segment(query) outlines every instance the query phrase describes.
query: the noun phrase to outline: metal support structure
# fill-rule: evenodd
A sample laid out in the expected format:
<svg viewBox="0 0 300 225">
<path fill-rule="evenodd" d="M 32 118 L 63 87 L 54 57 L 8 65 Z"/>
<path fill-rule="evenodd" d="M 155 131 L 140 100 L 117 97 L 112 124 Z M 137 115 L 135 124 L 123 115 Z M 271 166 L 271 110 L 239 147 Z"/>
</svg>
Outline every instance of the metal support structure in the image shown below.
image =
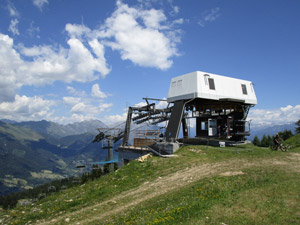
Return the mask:
<svg viewBox="0 0 300 225">
<path fill-rule="evenodd" d="M 114 171 L 114 164 L 115 160 L 113 158 L 113 154 L 114 144 L 122 138 L 124 137 L 124 133 L 122 132 L 120 128 L 98 128 L 99 133 L 95 138 L 93 142 L 100 142 L 104 140 L 105 138 L 107 141 L 107 146 L 103 147 L 103 149 L 108 149 L 107 160 L 106 162 L 94 162 L 90 164 L 96 164 L 100 165 L 109 164 L 109 170 L 110 172 Z M 130 129 L 130 128 L 131 127 L 127 128 Z"/>
<path fill-rule="evenodd" d="M 177 139 L 183 114 L 185 103 L 185 102 L 183 99 L 182 101 L 178 101 L 174 103 L 174 106 L 170 117 L 169 122 L 167 127 L 165 136 L 167 141 L 171 142 Z"/>
<path fill-rule="evenodd" d="M 128 144 L 129 139 L 130 129 L 132 118 L 132 114 L 133 108 L 131 107 L 129 107 L 127 117 L 124 133 L 123 141 L 122 145 L 125 146 L 129 145 Z"/>
<path fill-rule="evenodd" d="M 113 139 L 111 135 L 109 139 L 108 137 L 108 147 L 107 145 L 108 151 L 108 161 L 112 161 L 113 159 Z M 115 164 L 111 163 L 109 165 L 109 171 L 112 172 L 114 171 L 114 165 Z"/>
</svg>

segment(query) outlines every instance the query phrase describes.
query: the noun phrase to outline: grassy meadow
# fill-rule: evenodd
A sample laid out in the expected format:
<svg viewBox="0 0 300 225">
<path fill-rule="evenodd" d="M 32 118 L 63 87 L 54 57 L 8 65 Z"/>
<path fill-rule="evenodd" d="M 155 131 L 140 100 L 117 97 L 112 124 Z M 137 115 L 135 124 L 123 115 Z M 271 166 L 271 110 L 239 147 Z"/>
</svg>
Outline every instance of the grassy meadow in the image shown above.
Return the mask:
<svg viewBox="0 0 300 225">
<path fill-rule="evenodd" d="M 201 146 L 184 146 L 176 153 L 177 157 L 167 158 L 151 157 L 143 162 L 133 161 L 116 171 L 93 181 L 51 195 L 31 205 L 19 206 L 10 210 L 0 210 L 0 224 L 138 224 L 261 224 L 300 224 L 300 157 L 299 134 L 286 142 L 292 147 L 286 152 L 272 151 L 268 148 L 257 147 L 250 144 L 238 147 L 231 147 L 221 148 Z"/>
</svg>

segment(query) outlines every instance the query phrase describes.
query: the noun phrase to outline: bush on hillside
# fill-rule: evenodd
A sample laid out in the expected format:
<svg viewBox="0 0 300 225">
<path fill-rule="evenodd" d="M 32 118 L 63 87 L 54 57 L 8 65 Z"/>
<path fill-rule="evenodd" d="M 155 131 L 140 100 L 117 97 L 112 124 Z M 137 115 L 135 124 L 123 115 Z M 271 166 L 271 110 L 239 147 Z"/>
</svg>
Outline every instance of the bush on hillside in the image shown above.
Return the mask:
<svg viewBox="0 0 300 225">
<path fill-rule="evenodd" d="M 298 134 L 290 138 L 284 142 L 285 144 L 290 146 L 293 147 L 291 148 L 300 147 L 300 134 Z"/>
<path fill-rule="evenodd" d="M 291 130 L 287 130 L 287 129 L 283 131 L 278 133 L 280 138 L 282 138 L 284 141 L 288 139 L 293 136 L 293 134 Z"/>
</svg>

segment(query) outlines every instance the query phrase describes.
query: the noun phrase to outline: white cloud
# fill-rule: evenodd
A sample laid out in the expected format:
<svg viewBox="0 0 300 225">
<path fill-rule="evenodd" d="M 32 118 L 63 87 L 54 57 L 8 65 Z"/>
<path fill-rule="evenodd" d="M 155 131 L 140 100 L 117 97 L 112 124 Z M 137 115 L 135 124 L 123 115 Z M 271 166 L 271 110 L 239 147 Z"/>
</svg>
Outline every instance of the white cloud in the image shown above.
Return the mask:
<svg viewBox="0 0 300 225">
<path fill-rule="evenodd" d="M 98 34 L 101 38 L 105 38 L 110 41 L 104 42 L 113 49 L 120 51 L 121 57 L 124 60 L 129 60 L 138 65 L 148 67 L 155 67 L 164 70 L 170 68 L 173 62 L 170 58 L 179 54 L 176 45 L 179 42 L 180 38 L 173 39 L 173 36 L 169 36 L 171 29 L 171 25 L 167 23 L 167 19 L 163 11 L 154 9 L 147 10 L 137 9 L 124 4 L 120 1 L 117 1 L 117 9 L 105 22 L 105 24 L 102 29 Z"/>
<path fill-rule="evenodd" d="M 73 82 L 71 81 L 86 82 L 95 80 L 100 76 L 104 77 L 111 71 L 107 67 L 102 46 L 98 41 L 92 40 L 89 44 L 93 51 L 91 51 L 78 39 L 72 38 L 67 41 L 69 48 L 50 46 L 34 46 L 30 48 L 27 48 L 21 45 L 17 49 L 13 43 L 13 39 L 8 36 L 0 33 L 0 92 L 5 94 L 0 96 L 0 100 L 12 100 L 15 94 L 15 90 L 25 85 L 39 85 L 50 84 L 56 81 Z M 21 56 L 26 56 L 31 58 L 31 60 L 26 60 Z"/>
<path fill-rule="evenodd" d="M 91 95 L 94 97 L 101 98 L 105 98 L 108 96 L 103 92 L 101 91 L 99 86 L 98 84 L 94 84 L 92 87 Z"/>
<path fill-rule="evenodd" d="M 34 26 L 34 22 L 32 21 L 30 24 L 30 26 L 27 30 L 28 33 L 30 37 L 33 37 L 40 38 L 39 34 L 40 30 L 41 29 L 37 26 Z"/>
<path fill-rule="evenodd" d="M 73 97 L 63 97 L 63 102 L 67 104 L 68 105 L 73 106 L 82 100 L 80 99 L 82 98 Z"/>
<path fill-rule="evenodd" d="M 108 103 L 100 104 L 99 106 L 95 106 L 91 104 L 87 104 L 82 102 L 79 102 L 72 107 L 71 112 L 74 113 L 78 114 L 94 116 L 94 117 L 106 110 L 109 110 L 113 105 L 114 104 Z"/>
<path fill-rule="evenodd" d="M 100 112 L 104 111 L 106 111 L 104 110 L 109 111 L 113 105 L 112 103 L 101 103 L 100 106 Z"/>
<path fill-rule="evenodd" d="M 120 114 L 105 116 L 106 117 L 102 118 L 103 122 L 105 122 L 107 124 L 115 124 L 123 122 L 125 122 L 127 118 L 127 112 L 124 113 L 120 115 Z"/>
<path fill-rule="evenodd" d="M 42 9 L 45 4 L 49 4 L 48 0 L 33 0 L 33 4 L 37 7 L 42 11 Z"/>
<path fill-rule="evenodd" d="M 13 100 L 17 89 L 25 85 L 32 85 L 36 86 L 50 84 L 56 81 L 61 81 L 69 83 L 74 81 L 81 82 L 90 82 L 95 80 L 102 76 L 103 79 L 112 69 L 107 65 L 105 57 L 105 46 L 108 46 L 115 50 L 120 51 L 122 60 L 129 60 L 138 65 L 148 67 L 153 67 L 164 70 L 170 68 L 173 62 L 171 58 L 178 55 L 177 45 L 180 41 L 180 30 L 173 29 L 175 24 L 181 24 L 182 20 L 169 21 L 162 10 L 152 9 L 144 9 L 141 5 L 137 7 L 130 7 L 117 0 L 117 8 L 111 17 L 107 18 L 104 24 L 97 29 L 92 30 L 84 25 L 72 24 L 66 24 L 65 29 L 69 36 L 67 43 L 69 47 L 66 48 L 56 44 L 52 45 L 37 45 L 26 47 L 19 43 L 16 47 L 12 38 L 6 35 L 0 33 L 0 93 L 6 93 L 0 96 L 0 101 Z M 20 34 L 17 28 L 18 19 L 13 19 L 9 30 L 16 35 Z M 30 36 L 39 32 L 39 27 L 34 27 L 32 22 L 31 27 L 28 31 Z M 49 1 L 34 1 L 34 4 L 40 8 Z M 10 9 L 14 9 L 12 4 Z"/>
<path fill-rule="evenodd" d="M 182 18 L 180 18 L 175 20 L 174 19 L 173 24 L 183 24 L 184 23 L 184 19 Z"/>
<path fill-rule="evenodd" d="M 8 5 L 7 3 L 7 9 L 8 11 L 10 16 L 13 17 L 19 17 L 19 13 L 11 1 L 7 1 Z"/>
<path fill-rule="evenodd" d="M 156 106 L 156 108 L 161 109 L 163 109 L 167 107 L 168 105 L 167 101 L 159 101 L 159 102 Z M 162 98 L 165 99 L 167 98 Z"/>
<path fill-rule="evenodd" d="M 140 102 L 134 105 L 133 107 L 142 107 L 147 105 L 148 104 L 144 101 L 142 102 Z"/>
<path fill-rule="evenodd" d="M 261 124 L 268 125 L 280 125 L 289 123 L 294 122 L 300 119 L 300 105 L 293 106 L 289 105 L 285 107 L 281 107 L 280 109 L 274 109 L 270 110 L 266 109 L 251 109 L 248 118 L 252 120 L 253 125 L 263 125 Z"/>
<path fill-rule="evenodd" d="M 17 20 L 19 19 L 14 18 L 16 19 L 12 19 L 10 23 L 9 28 L 8 30 L 14 34 L 12 35 L 18 35 L 20 34 L 17 26 L 18 26 L 19 21 Z"/>
<path fill-rule="evenodd" d="M 56 122 L 62 124 L 67 124 L 76 122 L 80 122 L 88 120 L 92 120 L 96 118 L 95 117 L 91 115 L 85 115 L 73 113 L 71 116 L 65 116 L 57 117 L 59 116 L 53 117 L 51 117 L 51 121 Z"/>
<path fill-rule="evenodd" d="M 214 8 L 208 11 L 204 11 L 206 12 L 202 13 L 202 17 L 198 22 L 198 23 L 201 27 L 205 27 L 206 23 L 215 21 L 220 15 L 219 10 L 220 12 L 220 8 L 219 7 L 215 7 L 217 8 Z"/>
<path fill-rule="evenodd" d="M 52 117 L 51 119 L 52 121 L 56 121 L 62 123 L 68 123 L 85 120 L 90 119 L 98 119 L 102 112 L 106 112 L 110 111 L 113 105 L 112 103 L 105 103 L 96 101 L 96 102 L 91 101 L 91 99 L 86 97 L 78 97 L 66 96 L 62 98 L 63 102 L 70 110 L 71 116 L 67 117 L 64 116 L 60 118 L 58 117 Z"/>
<path fill-rule="evenodd" d="M 71 38 L 81 38 L 81 36 L 85 35 L 89 35 L 87 34 L 91 33 L 91 29 L 85 26 L 86 25 L 76 24 L 66 24 L 65 29 L 68 33 Z"/>
<path fill-rule="evenodd" d="M 151 10 L 146 10 L 141 12 L 141 15 L 140 15 L 143 20 L 146 27 L 149 28 L 157 29 L 161 29 L 162 27 L 161 23 L 165 22 L 167 19 L 162 10 L 150 9 Z"/>
<path fill-rule="evenodd" d="M 83 97 L 86 96 L 86 95 L 85 91 L 77 90 L 73 87 L 69 86 L 66 87 L 66 88 L 69 93 L 75 96 Z"/>
<path fill-rule="evenodd" d="M 135 64 L 141 66 L 158 68 L 162 70 L 170 68 L 173 62 L 171 57 L 178 56 L 177 44 L 180 43 L 181 30 L 175 29 L 176 24 L 184 23 L 182 19 L 170 21 L 167 17 L 164 11 L 146 7 L 144 3 L 134 7 L 130 7 L 118 0 L 116 9 L 110 17 L 105 20 L 104 24 L 93 30 L 82 24 L 66 24 L 65 29 L 68 36 L 66 43 L 69 47 L 64 47 L 58 44 L 25 46 L 21 43 L 15 46 L 13 38 L 0 32 L 0 102 L 6 103 L 10 101 L 15 102 L 18 90 L 25 85 L 41 86 L 54 83 L 56 81 L 60 81 L 68 83 L 77 82 L 92 82 L 100 77 L 104 78 L 110 72 L 111 68 L 107 65 L 105 57 L 105 48 L 109 47 L 120 52 L 122 60 L 129 60 Z M 104 111 L 108 111 L 112 107 L 112 103 L 103 103 L 101 99 L 98 99 L 96 105 L 88 100 L 85 92 L 67 85 L 67 91 L 74 97 L 64 97 L 62 102 L 68 106 L 73 114 L 72 119 L 85 117 L 89 119 Z M 91 93 L 93 97 L 104 98 L 109 96 L 101 91 L 99 85 L 94 85 Z M 35 36 L 39 38 L 39 29 L 32 21 L 27 32 L 30 37 Z M 10 31 L 15 35 L 19 34 L 17 27 L 19 20 L 15 18 L 11 21 Z M 41 10 L 46 4 L 50 4 L 48 0 L 33 0 L 33 4 Z M 8 1 L 8 10 L 11 16 L 17 17 L 19 14 L 13 5 Z M 156 3 L 160 4 L 158 0 Z"/>
<path fill-rule="evenodd" d="M 45 100 L 40 97 L 36 96 L 32 97 L 22 96 L 16 95 L 14 101 L 12 102 L 4 102 L 0 103 L 0 117 L 2 118 L 22 121 L 33 120 L 38 120 L 50 117 L 53 112 L 50 111 L 50 107 L 54 105 L 55 103 L 54 101 L 50 100 Z"/>
<path fill-rule="evenodd" d="M 180 9 L 178 6 L 174 6 L 173 9 L 174 13 L 177 13 L 175 14 L 179 13 Z"/>
</svg>

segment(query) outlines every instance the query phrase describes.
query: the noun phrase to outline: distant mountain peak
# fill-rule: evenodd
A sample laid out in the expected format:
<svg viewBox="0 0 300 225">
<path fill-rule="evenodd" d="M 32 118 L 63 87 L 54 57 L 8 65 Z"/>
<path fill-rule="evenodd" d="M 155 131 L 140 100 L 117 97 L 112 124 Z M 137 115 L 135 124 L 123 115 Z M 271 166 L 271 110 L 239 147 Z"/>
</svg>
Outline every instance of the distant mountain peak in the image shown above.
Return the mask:
<svg viewBox="0 0 300 225">
<path fill-rule="evenodd" d="M 97 128 L 103 127 L 107 127 L 108 126 L 101 121 L 99 120 L 95 120 L 91 119 L 93 120 L 89 120 L 78 122 L 76 122 L 64 125 L 55 122 L 44 120 L 38 121 L 34 121 L 16 122 L 15 125 L 23 127 L 29 128 L 38 132 L 45 135 L 50 135 L 57 138 L 63 137 L 71 135 L 76 135 L 86 133 L 98 134 Z"/>
</svg>

